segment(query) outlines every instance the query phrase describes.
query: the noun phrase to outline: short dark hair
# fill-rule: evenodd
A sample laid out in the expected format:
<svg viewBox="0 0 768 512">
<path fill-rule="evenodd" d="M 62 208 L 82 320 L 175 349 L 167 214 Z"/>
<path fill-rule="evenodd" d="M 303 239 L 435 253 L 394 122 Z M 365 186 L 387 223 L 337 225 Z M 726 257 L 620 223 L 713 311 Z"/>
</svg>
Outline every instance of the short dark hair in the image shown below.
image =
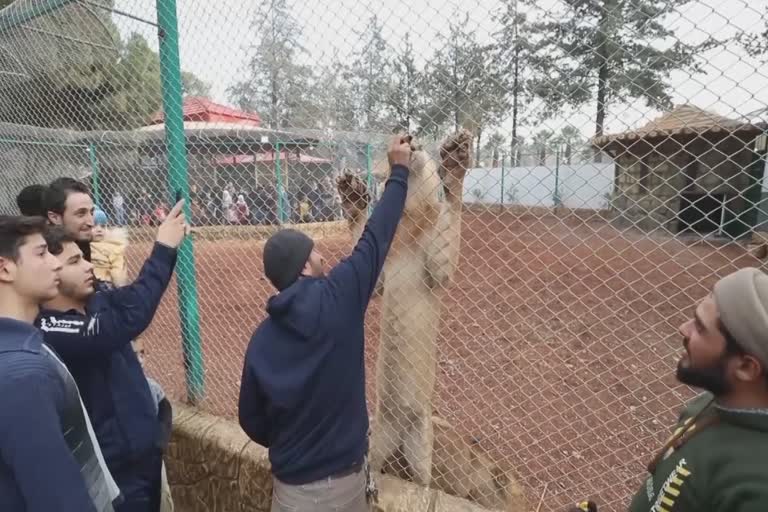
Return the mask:
<svg viewBox="0 0 768 512">
<path fill-rule="evenodd" d="M 66 206 L 66 201 L 69 195 L 73 193 L 79 193 L 90 194 L 90 190 L 87 185 L 73 178 L 67 177 L 63 177 L 55 180 L 47 187 L 43 196 L 43 203 L 45 215 L 51 211 L 58 214 L 63 214 Z"/>
<path fill-rule="evenodd" d="M 16 202 L 22 216 L 40 216 L 45 217 L 46 213 L 43 206 L 43 197 L 47 187 L 41 184 L 33 184 L 22 189 L 16 198 Z"/>
<path fill-rule="evenodd" d="M 43 234 L 48 246 L 48 251 L 55 256 L 60 255 L 63 251 L 65 243 L 76 243 L 75 238 L 68 234 L 66 230 L 62 226 L 56 225 L 49 225 Z"/>
<path fill-rule="evenodd" d="M 46 222 L 44 218 L 36 216 L 31 217 L 27 216 L 0 216 L 0 257 L 10 259 L 15 262 L 19 256 L 19 248 L 24 244 L 27 237 L 36 234 L 43 234 L 46 229 Z"/>
</svg>

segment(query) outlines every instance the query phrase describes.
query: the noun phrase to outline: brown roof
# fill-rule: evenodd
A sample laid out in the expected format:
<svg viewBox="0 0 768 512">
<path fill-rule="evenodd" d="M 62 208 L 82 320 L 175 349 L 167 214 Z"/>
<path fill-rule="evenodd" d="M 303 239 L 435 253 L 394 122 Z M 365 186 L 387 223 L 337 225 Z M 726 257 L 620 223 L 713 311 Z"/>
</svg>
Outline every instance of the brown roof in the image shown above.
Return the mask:
<svg viewBox="0 0 768 512">
<path fill-rule="evenodd" d="M 739 131 L 762 131 L 764 128 L 763 124 L 753 124 L 725 117 L 689 104 L 683 104 L 657 118 L 636 130 L 615 134 L 611 134 L 593 138 L 592 143 L 600 147 L 613 141 L 630 141 L 640 139 L 663 137 L 678 135 L 708 133 L 731 133 Z"/>
</svg>

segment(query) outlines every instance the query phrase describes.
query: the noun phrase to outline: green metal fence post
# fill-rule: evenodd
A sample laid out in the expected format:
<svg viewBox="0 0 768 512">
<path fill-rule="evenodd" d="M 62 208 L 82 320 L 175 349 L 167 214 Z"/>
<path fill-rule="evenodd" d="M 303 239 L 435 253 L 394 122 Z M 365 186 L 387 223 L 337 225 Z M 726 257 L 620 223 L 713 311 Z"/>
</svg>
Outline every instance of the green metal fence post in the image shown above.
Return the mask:
<svg viewBox="0 0 768 512">
<path fill-rule="evenodd" d="M 372 188 L 372 180 L 373 182 L 372 169 L 373 165 L 372 160 L 372 148 L 369 142 L 366 146 L 366 179 L 367 189 L 369 193 L 370 199 L 368 207 L 368 214 L 370 215 L 373 205 L 374 192 Z"/>
<path fill-rule="evenodd" d="M 277 191 L 278 221 L 280 225 L 286 222 L 285 213 L 283 182 L 281 164 L 281 155 L 282 145 L 279 141 L 275 144 L 276 149 L 275 168 Z"/>
<path fill-rule="evenodd" d="M 103 208 L 101 204 L 100 185 L 100 171 L 98 159 L 96 153 L 96 149 L 95 144 L 91 143 L 88 147 L 89 158 L 91 167 L 91 180 L 93 200 L 96 206 Z"/>
<path fill-rule="evenodd" d="M 178 191 L 185 200 L 185 212 L 187 219 L 191 219 L 191 210 L 189 200 L 188 168 L 182 106 L 182 89 L 179 54 L 176 0 L 157 0 L 156 4 L 159 29 L 159 41 L 164 117 L 170 190 L 175 195 Z M 188 399 L 192 404 L 200 401 L 204 395 L 204 369 L 201 342 L 200 320 L 195 271 L 195 262 L 192 242 L 188 237 L 182 243 L 179 249 L 177 271 L 178 299 L 186 377 L 187 393 Z"/>
</svg>

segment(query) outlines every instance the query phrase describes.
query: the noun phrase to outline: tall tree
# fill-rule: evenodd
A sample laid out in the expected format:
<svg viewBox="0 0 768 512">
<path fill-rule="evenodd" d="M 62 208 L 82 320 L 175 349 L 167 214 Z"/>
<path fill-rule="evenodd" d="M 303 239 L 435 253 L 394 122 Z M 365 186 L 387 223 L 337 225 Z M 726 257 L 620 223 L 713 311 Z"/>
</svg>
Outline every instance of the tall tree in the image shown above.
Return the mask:
<svg viewBox="0 0 768 512">
<path fill-rule="evenodd" d="M 402 48 L 397 54 L 392 63 L 392 74 L 394 81 L 390 92 L 387 98 L 389 106 L 394 112 L 398 129 L 409 131 L 415 131 L 418 117 L 423 108 L 423 98 L 422 93 L 424 86 L 424 74 L 416 65 L 413 45 L 410 38 L 410 34 L 407 32 L 404 39 Z"/>
<path fill-rule="evenodd" d="M 522 162 L 523 152 L 526 142 L 524 137 L 518 135 L 516 141 L 510 141 L 510 155 L 511 167 L 516 167 L 525 164 Z"/>
<path fill-rule="evenodd" d="M 79 52 L 77 46 L 66 53 L 67 65 L 35 70 L 31 77 L 17 85 L 3 89 L 0 104 L 0 120 L 9 122 L 55 128 L 68 128 L 78 130 L 124 130 L 137 128 L 148 123 L 150 119 L 162 106 L 159 57 L 141 34 L 134 33 L 122 42 L 114 25 L 106 24 L 114 39 L 109 42 L 116 50 L 95 52 L 86 45 Z M 184 83 L 205 84 L 193 74 L 183 72 Z M 69 22 L 85 22 L 80 18 L 70 18 Z M 87 28 L 72 26 L 72 30 L 80 29 L 87 33 Z"/>
<path fill-rule="evenodd" d="M 531 80 L 544 67 L 540 55 L 535 52 L 537 35 L 532 29 L 532 25 L 523 9 L 531 4 L 530 0 L 503 0 L 501 13 L 496 17 L 502 28 L 496 34 L 496 50 L 502 71 L 509 77 L 510 85 L 512 126 L 511 139 L 512 167 L 517 166 L 518 147 L 521 143 L 519 139 L 518 132 L 522 110 L 527 106 L 531 98 Z"/>
<path fill-rule="evenodd" d="M 479 150 L 482 139 L 482 131 L 489 126 L 498 125 L 501 119 L 508 109 L 508 102 L 506 92 L 506 78 L 493 51 L 492 45 L 479 43 L 476 34 L 470 27 L 468 14 L 462 18 L 454 16 L 447 35 L 440 36 L 438 45 L 441 49 L 432 60 L 427 72 L 425 85 L 426 97 L 430 102 L 422 116 L 420 125 L 426 133 L 437 134 L 451 124 L 455 131 L 462 127 L 474 132 Z M 475 156 L 480 159 L 480 150 Z"/>
<path fill-rule="evenodd" d="M 539 50 L 546 56 L 549 67 L 546 78 L 537 81 L 535 90 L 554 111 L 566 105 L 578 106 L 595 102 L 595 136 L 603 135 L 609 105 L 641 98 L 652 108 L 666 109 L 672 107 L 669 78 L 671 71 L 684 70 L 692 73 L 701 71 L 699 55 L 705 50 L 714 46 L 715 42 L 710 39 L 698 45 L 688 45 L 675 37 L 672 30 L 665 23 L 666 17 L 693 0 L 558 0 L 564 9 L 547 13 L 547 19 L 535 23 L 533 28 L 545 37 Z"/>
<path fill-rule="evenodd" d="M 118 60 L 110 66 L 105 83 L 111 93 L 99 101 L 93 101 L 90 110 L 90 117 L 95 125 L 91 128 L 133 129 L 147 124 L 152 116 L 162 108 L 162 92 L 160 71 L 161 67 L 158 53 L 152 49 L 147 41 L 141 34 L 133 33 L 120 47 Z M 182 71 L 182 84 L 185 91 L 206 92 L 208 85 L 191 72 Z"/>
<path fill-rule="evenodd" d="M 312 72 L 308 66 L 300 64 L 298 57 L 307 52 L 299 43 L 301 35 L 301 28 L 288 6 L 286 0 L 271 0 L 258 3 L 257 13 L 251 26 L 255 33 L 260 34 L 260 40 L 248 49 L 252 54 L 247 66 L 247 77 L 227 88 L 231 100 L 244 110 L 258 112 L 268 127 L 275 129 L 285 128 L 289 126 L 303 126 L 311 122 L 313 110 L 312 100 L 308 95 L 311 86 Z"/>
<path fill-rule="evenodd" d="M 393 120 L 389 110 L 390 81 L 392 62 L 390 55 L 390 50 L 383 35 L 383 25 L 375 14 L 368 21 L 364 30 L 360 35 L 364 38 L 361 49 L 356 55 L 352 65 L 353 75 L 353 88 L 357 97 L 358 123 L 360 129 L 373 130 L 392 129 Z"/>
<path fill-rule="evenodd" d="M 190 72 L 182 71 L 181 75 L 182 81 L 182 87 L 184 96 L 195 96 L 208 98 L 210 95 L 211 85 L 197 77 L 197 76 Z"/>
<path fill-rule="evenodd" d="M 547 157 L 552 144 L 553 132 L 550 130 L 542 129 L 533 136 L 532 143 L 532 148 L 536 156 L 536 165 L 541 166 L 547 166 Z"/>
<path fill-rule="evenodd" d="M 573 160 L 574 147 L 578 147 L 582 144 L 583 140 L 581 133 L 575 126 L 567 125 L 561 129 L 560 133 L 557 136 L 555 141 L 563 150 L 563 162 L 567 165 L 571 165 Z"/>
<path fill-rule="evenodd" d="M 765 63 L 768 59 L 768 8 L 764 8 L 762 19 L 765 20 L 761 27 L 757 32 L 751 31 L 742 31 L 738 33 L 735 39 L 744 47 L 750 56 L 758 58 L 761 62 Z"/>
<path fill-rule="evenodd" d="M 500 163 L 503 146 L 505 145 L 505 138 L 500 132 L 494 132 L 488 139 L 484 150 L 491 154 L 493 168 L 499 167 Z"/>
<path fill-rule="evenodd" d="M 340 61 L 336 54 L 331 63 L 321 68 L 314 86 L 317 105 L 315 119 L 315 128 L 323 130 L 356 130 L 356 113 L 353 92 L 350 86 L 350 81 L 353 74 L 351 70 Z"/>
<path fill-rule="evenodd" d="M 94 109 L 94 114 L 103 120 L 103 124 L 122 127 L 126 129 L 133 128 L 146 124 L 150 117 L 162 107 L 162 95 L 160 71 L 160 62 L 158 54 L 152 50 L 144 37 L 137 33 L 133 33 L 121 48 L 121 56 L 108 80 L 115 85 L 115 93 Z"/>
</svg>

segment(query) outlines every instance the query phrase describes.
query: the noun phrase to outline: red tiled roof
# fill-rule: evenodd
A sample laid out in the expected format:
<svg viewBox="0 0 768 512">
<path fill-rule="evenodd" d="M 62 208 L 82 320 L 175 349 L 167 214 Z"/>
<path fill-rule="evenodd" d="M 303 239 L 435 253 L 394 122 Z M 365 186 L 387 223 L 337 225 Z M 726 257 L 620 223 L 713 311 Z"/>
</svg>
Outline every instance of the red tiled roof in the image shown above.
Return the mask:
<svg viewBox="0 0 768 512">
<path fill-rule="evenodd" d="M 258 114 L 254 113 L 250 113 L 235 109 L 216 103 L 206 98 L 194 96 L 190 96 L 183 100 L 183 117 L 185 121 L 193 121 L 197 120 L 208 121 L 228 122 L 244 124 L 261 125 L 261 120 Z M 159 124 L 164 122 L 164 112 L 161 110 L 154 114 L 151 120 L 151 124 Z"/>
</svg>

